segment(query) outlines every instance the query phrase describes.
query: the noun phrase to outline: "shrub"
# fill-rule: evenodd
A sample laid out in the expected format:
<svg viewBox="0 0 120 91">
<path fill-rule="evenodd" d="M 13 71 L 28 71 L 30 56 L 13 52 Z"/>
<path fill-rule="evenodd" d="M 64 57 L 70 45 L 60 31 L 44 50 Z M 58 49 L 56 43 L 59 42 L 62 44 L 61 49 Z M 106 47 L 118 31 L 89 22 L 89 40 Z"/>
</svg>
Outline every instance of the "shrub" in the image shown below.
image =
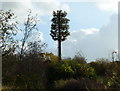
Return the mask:
<svg viewBox="0 0 120 91">
<path fill-rule="evenodd" d="M 105 89 L 105 86 L 102 84 L 98 83 L 95 81 L 88 78 L 82 78 L 77 80 L 75 79 L 63 80 L 59 80 L 55 82 L 54 88 L 57 89 L 61 90 L 66 89 L 75 89 L 73 90 L 78 89 L 84 89 L 89 90 L 87 91 L 94 89 L 92 90 L 96 89 L 100 90 L 98 89 Z"/>
<path fill-rule="evenodd" d="M 105 76 L 106 74 L 108 62 L 106 59 L 97 59 L 96 62 L 91 62 L 90 65 L 93 69 L 94 68 L 95 71 L 98 76 Z"/>
<path fill-rule="evenodd" d="M 65 60 L 67 61 L 55 62 L 50 63 L 46 73 L 48 74 L 46 74 L 47 78 L 49 84 L 54 83 L 54 81 L 62 79 L 66 80 L 67 79 L 75 78 L 75 79 L 83 77 L 87 77 L 90 78 L 90 79 L 95 77 L 95 72 L 93 68 L 86 64 L 81 64 L 75 61 L 71 60 Z"/>
<path fill-rule="evenodd" d="M 75 70 L 75 76 L 74 74 L 75 78 L 84 77 L 92 78 L 95 77 L 95 73 L 94 69 L 86 64 L 82 64 L 78 63 L 77 65 L 76 63 L 74 70 L 75 68 L 74 72 Z"/>
<path fill-rule="evenodd" d="M 10 56 L 5 56 L 7 57 L 3 58 L 2 62 L 3 66 L 2 72 L 3 70 L 2 77 L 2 85 L 5 87 L 12 87 L 16 88 L 17 87 L 22 89 L 22 88 L 26 89 L 27 88 L 31 89 L 32 88 L 34 89 L 39 88 L 39 89 L 43 88 L 41 89 L 45 88 L 45 84 L 46 80 L 45 75 L 46 64 L 44 64 L 44 63 L 40 58 L 38 61 L 36 60 L 27 59 L 26 61 L 25 59 L 22 61 L 18 61 L 16 56 L 14 55 L 8 55 Z"/>
<path fill-rule="evenodd" d="M 82 54 L 78 52 L 74 57 L 73 60 L 81 64 L 83 64 L 87 63 L 85 58 Z"/>
<path fill-rule="evenodd" d="M 115 88 L 113 89 L 120 88 L 120 76 L 115 73 L 113 73 L 112 77 L 109 78 L 108 83 L 109 84 L 107 84 L 109 88 Z"/>
</svg>

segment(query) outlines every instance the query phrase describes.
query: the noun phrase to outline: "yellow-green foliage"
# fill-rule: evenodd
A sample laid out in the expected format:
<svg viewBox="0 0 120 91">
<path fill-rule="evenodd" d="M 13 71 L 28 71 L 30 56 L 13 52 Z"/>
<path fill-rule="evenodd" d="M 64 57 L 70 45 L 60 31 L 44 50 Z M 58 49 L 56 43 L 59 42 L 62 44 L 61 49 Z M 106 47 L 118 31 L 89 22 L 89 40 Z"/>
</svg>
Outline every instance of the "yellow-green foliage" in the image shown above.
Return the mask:
<svg viewBox="0 0 120 91">
<path fill-rule="evenodd" d="M 49 66 L 47 71 L 47 75 L 48 81 L 53 82 L 56 80 L 63 79 L 77 78 L 84 77 L 93 78 L 95 76 L 95 72 L 93 68 L 86 64 L 81 64 L 75 61 L 69 60 L 65 60 L 67 61 L 56 62 L 52 62 Z"/>
</svg>

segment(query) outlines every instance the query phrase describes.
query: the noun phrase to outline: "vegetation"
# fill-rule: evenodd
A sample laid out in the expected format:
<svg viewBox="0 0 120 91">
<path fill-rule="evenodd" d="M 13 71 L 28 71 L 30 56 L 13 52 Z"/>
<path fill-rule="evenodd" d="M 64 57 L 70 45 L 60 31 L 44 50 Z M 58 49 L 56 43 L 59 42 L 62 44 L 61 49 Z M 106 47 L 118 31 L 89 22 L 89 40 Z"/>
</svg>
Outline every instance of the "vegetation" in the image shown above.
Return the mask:
<svg viewBox="0 0 120 91">
<path fill-rule="evenodd" d="M 15 20 L 11 17 L 15 15 L 12 11 L 8 11 L 4 12 L 5 11 L 0 11 L 1 23 L 0 23 L 2 27 L 0 27 L 2 31 L 2 38 L 1 43 L 4 43 L 1 45 L 2 51 L 2 91 L 7 91 L 18 90 L 29 89 L 42 90 L 44 89 L 51 90 L 76 89 L 84 89 L 90 91 L 96 89 L 101 91 L 103 89 L 107 91 L 110 89 L 111 90 L 113 89 L 118 90 L 120 87 L 120 61 L 117 61 L 111 62 L 107 59 L 102 58 L 100 59 L 96 59 L 96 61 L 94 62 L 87 63 L 86 59 L 81 54 L 77 55 L 73 58 L 63 59 L 60 61 L 58 61 L 58 58 L 60 58 L 52 53 L 45 53 L 44 50 L 47 46 L 46 47 L 46 43 L 42 43 L 41 40 L 32 42 L 27 42 L 27 48 L 24 48 L 24 52 L 22 54 L 22 60 L 19 60 L 21 53 L 21 47 L 16 47 L 21 45 L 16 44 L 18 43 L 13 42 L 13 40 L 16 41 L 13 36 L 16 36 L 12 33 L 17 29 L 17 25 L 12 24 L 8 24 L 11 19 Z M 20 48 L 20 52 L 16 52 L 16 49 Z M 27 33 L 30 30 L 26 29 Z M 30 27 L 32 26 L 34 25 L 30 25 Z M 10 33 L 7 31 L 11 31 Z M 7 39 L 7 40 L 4 39 L 8 38 Z M 17 33 L 16 31 L 15 34 Z"/>
<path fill-rule="evenodd" d="M 98 61 L 102 63 L 107 66 L 103 67 L 105 66 L 99 66 L 93 65 L 93 63 L 96 64 L 99 62 L 83 63 L 79 62 L 84 60 L 78 60 L 80 61 L 73 59 L 69 60 L 67 59 L 63 60 L 60 62 L 53 60 L 51 62 L 45 62 L 45 60 L 44 59 L 35 57 L 35 59 L 31 57 L 30 59 L 29 54 L 28 54 L 25 56 L 23 61 L 18 61 L 17 56 L 17 55 L 12 54 L 10 55 L 5 57 L 5 59 L 3 56 L 3 79 L 2 77 L 3 85 L 3 90 L 5 87 L 5 89 L 9 88 L 10 89 L 61 89 L 59 90 L 66 89 L 89 89 L 87 90 L 96 89 L 106 89 L 104 90 L 111 89 L 118 89 L 120 86 L 120 72 L 119 74 L 120 66 L 120 62 L 107 62 L 107 65 L 105 64 L 104 63 L 106 63 L 102 61 L 104 60 Z M 11 59 L 12 56 L 12 61 Z"/>
<path fill-rule="evenodd" d="M 22 45 L 20 51 L 20 60 L 22 60 L 22 55 L 23 57 L 24 53 L 25 48 L 24 47 L 26 42 L 33 30 L 37 30 L 37 26 L 36 28 L 37 24 L 38 21 L 36 15 L 35 17 L 31 16 L 31 11 L 29 11 L 27 19 L 24 23 L 24 29 L 21 29 L 21 30 L 24 34 L 24 35 L 21 41 L 22 41 Z"/>
<path fill-rule="evenodd" d="M 13 23 L 13 21 L 15 17 L 14 13 L 12 12 L 11 11 L 11 10 L 5 12 L 2 10 L 0 10 L 0 47 L 2 50 L 2 56 L 6 56 L 8 54 L 12 52 L 14 52 L 15 47 L 15 43 L 18 42 L 14 40 L 13 36 L 15 36 L 17 32 L 17 23 L 15 20 Z"/>
<path fill-rule="evenodd" d="M 51 34 L 52 39 L 56 41 L 57 39 L 58 43 L 58 56 L 60 61 L 61 59 L 61 42 L 66 40 L 66 38 L 69 34 L 70 36 L 70 32 L 68 31 L 69 27 L 68 23 L 70 20 L 64 17 L 68 16 L 67 15 L 67 14 L 64 10 L 64 12 L 61 10 L 57 10 L 57 12 L 53 11 L 53 17 L 51 21 L 52 21 L 51 27 L 51 31 L 50 36 Z"/>
</svg>

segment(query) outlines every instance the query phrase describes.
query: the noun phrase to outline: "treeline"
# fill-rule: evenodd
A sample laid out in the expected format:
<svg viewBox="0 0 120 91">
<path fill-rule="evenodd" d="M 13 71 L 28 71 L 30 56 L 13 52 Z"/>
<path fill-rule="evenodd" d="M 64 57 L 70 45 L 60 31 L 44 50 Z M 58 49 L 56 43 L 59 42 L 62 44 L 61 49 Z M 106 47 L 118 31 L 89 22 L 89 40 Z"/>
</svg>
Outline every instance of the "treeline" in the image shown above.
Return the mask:
<svg viewBox="0 0 120 91">
<path fill-rule="evenodd" d="M 84 57 L 78 56 L 76 56 L 72 59 L 63 59 L 63 60 L 59 62 L 58 59 L 58 57 L 52 54 L 50 54 L 51 59 L 52 57 L 51 61 L 47 61 L 41 58 L 38 58 L 43 55 L 39 55 L 39 57 L 36 57 L 30 55 L 32 54 L 26 54 L 28 55 L 24 56 L 23 61 L 18 61 L 18 59 L 17 55 L 13 54 L 11 54 L 3 58 L 3 66 L 2 81 L 3 89 L 7 89 L 8 91 L 12 89 L 36 89 L 40 90 L 45 89 L 51 90 L 49 89 L 60 89 L 58 90 L 67 89 L 85 89 L 90 90 L 97 89 L 101 90 L 116 89 L 116 90 L 120 88 L 120 61 L 110 62 L 106 59 L 98 59 L 94 62 L 87 63 Z"/>
</svg>

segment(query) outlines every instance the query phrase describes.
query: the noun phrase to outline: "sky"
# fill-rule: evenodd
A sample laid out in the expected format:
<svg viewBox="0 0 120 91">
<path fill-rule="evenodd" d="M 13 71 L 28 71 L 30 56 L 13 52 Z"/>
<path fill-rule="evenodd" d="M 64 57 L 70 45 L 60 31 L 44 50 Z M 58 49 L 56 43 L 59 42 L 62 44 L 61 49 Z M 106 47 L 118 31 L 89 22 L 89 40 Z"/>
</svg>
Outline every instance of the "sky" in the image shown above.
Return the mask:
<svg viewBox="0 0 120 91">
<path fill-rule="evenodd" d="M 70 30 L 70 36 L 66 38 L 68 39 L 66 41 L 62 42 L 62 56 L 63 58 L 72 57 L 79 52 L 85 57 L 86 57 L 87 61 L 92 61 L 98 58 L 111 58 L 112 51 L 117 51 L 118 49 L 118 1 L 116 0 L 45 0 L 26 0 L 22 1 L 14 0 L 2 0 L 0 3 L 1 9 L 6 10 L 4 11 L 11 9 L 15 13 L 17 17 L 16 19 L 19 23 L 21 28 L 24 21 L 27 16 L 27 12 L 30 8 L 32 10 L 32 14 L 33 16 L 37 14 L 38 19 L 40 20 L 38 26 L 39 31 L 35 31 L 29 40 L 31 41 L 34 40 L 41 40 L 47 44 L 49 45 L 46 49 L 47 52 L 51 52 L 57 55 L 57 42 L 53 41 L 50 35 L 50 31 L 52 15 L 53 10 L 59 10 L 59 9 L 63 10 L 67 12 L 67 18 L 70 19 L 69 25 L 70 27 L 69 32 Z M 20 31 L 19 30 L 19 35 L 16 37 L 20 40 L 22 35 Z"/>
</svg>

